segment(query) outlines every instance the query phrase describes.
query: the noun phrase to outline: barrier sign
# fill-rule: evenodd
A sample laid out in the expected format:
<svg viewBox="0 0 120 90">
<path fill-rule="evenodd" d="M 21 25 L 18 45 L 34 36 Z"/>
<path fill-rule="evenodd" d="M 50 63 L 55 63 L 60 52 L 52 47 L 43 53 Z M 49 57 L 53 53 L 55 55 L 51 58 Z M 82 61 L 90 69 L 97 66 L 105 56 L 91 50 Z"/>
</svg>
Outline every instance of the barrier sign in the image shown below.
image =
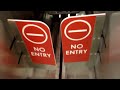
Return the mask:
<svg viewBox="0 0 120 90">
<path fill-rule="evenodd" d="M 61 23 L 60 29 L 61 31 L 62 42 L 63 52 L 63 56 L 64 62 L 76 62 L 87 61 L 89 60 L 90 52 L 91 48 L 92 40 L 94 29 L 96 18 L 97 15 L 105 15 L 103 14 L 92 14 L 94 15 L 89 15 L 77 16 L 73 16 L 65 18 Z"/>
<path fill-rule="evenodd" d="M 52 41 L 49 27 L 44 23 L 40 21 L 24 20 L 16 20 L 10 19 L 7 21 L 14 21 L 16 24 L 18 29 L 25 44 L 31 58 L 33 63 L 38 64 L 43 64 L 56 65 L 56 62 L 53 48 L 52 43 Z"/>
</svg>

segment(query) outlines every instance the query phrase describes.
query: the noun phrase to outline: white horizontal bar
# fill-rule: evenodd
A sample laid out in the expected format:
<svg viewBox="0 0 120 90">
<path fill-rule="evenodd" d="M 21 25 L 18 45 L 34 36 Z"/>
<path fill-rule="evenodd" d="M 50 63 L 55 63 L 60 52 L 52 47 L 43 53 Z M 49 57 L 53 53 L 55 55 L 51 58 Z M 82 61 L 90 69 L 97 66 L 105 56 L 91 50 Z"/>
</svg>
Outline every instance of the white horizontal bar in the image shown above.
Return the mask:
<svg viewBox="0 0 120 90">
<path fill-rule="evenodd" d="M 43 37 L 45 35 L 41 34 L 37 34 L 29 33 L 25 33 L 29 36 L 39 36 Z"/>
<path fill-rule="evenodd" d="M 86 29 L 82 29 L 80 30 L 69 30 L 68 33 L 80 32 L 86 32 L 88 30 Z"/>
</svg>

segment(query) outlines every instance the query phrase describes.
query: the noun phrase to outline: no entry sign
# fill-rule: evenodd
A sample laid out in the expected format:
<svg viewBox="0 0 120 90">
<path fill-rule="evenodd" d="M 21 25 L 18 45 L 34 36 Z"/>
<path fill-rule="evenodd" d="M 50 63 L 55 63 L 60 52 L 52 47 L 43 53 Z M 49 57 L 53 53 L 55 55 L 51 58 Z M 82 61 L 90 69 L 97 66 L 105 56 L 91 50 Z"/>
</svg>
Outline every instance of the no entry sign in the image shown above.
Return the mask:
<svg viewBox="0 0 120 90">
<path fill-rule="evenodd" d="M 94 29 L 96 18 L 97 15 L 105 15 L 103 14 L 95 14 L 91 15 L 77 16 L 73 16 L 65 18 L 61 23 L 60 29 L 61 31 L 62 42 L 63 52 L 63 56 L 64 62 L 75 62 L 88 61 L 89 59 L 90 52 L 91 48 L 92 40 Z"/>
<path fill-rule="evenodd" d="M 16 24 L 18 29 L 25 44 L 31 58 L 33 63 L 38 64 L 43 64 L 56 65 L 56 62 L 53 48 L 52 43 L 52 41 L 49 27 L 44 23 L 40 21 L 24 20 L 19 20 L 9 19 L 9 21 L 14 21 Z"/>
</svg>

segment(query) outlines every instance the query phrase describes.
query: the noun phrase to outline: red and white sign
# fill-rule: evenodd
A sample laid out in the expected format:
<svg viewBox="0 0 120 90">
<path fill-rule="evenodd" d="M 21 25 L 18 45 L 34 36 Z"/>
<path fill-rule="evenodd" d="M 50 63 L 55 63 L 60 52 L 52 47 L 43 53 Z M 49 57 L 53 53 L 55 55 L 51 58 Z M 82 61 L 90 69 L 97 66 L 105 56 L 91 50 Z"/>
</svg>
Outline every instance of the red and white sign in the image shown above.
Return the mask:
<svg viewBox="0 0 120 90">
<path fill-rule="evenodd" d="M 65 18 L 61 23 L 60 30 L 61 30 L 62 44 L 63 52 L 63 56 L 64 62 L 76 62 L 87 61 L 89 60 L 90 52 L 91 48 L 92 40 L 94 29 L 96 18 L 96 14 L 91 15 L 77 16 L 73 16 Z M 101 15 L 103 15 L 102 13 Z"/>
<path fill-rule="evenodd" d="M 49 27 L 44 23 L 40 21 L 25 20 L 11 20 L 13 21 L 15 22 L 20 33 L 25 44 L 31 58 L 33 63 L 38 64 L 43 64 L 56 65 L 56 62 L 53 48 L 52 43 L 52 41 Z M 8 20 L 10 21 L 10 20 L 12 19 Z"/>
</svg>

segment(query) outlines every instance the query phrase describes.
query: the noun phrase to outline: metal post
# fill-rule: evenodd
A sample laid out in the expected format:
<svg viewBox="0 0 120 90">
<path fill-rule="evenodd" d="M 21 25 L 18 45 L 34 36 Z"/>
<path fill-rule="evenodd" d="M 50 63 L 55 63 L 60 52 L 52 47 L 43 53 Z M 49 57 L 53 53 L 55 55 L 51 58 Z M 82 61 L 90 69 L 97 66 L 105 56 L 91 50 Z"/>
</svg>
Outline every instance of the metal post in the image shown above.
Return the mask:
<svg viewBox="0 0 120 90">
<path fill-rule="evenodd" d="M 62 72 L 63 66 L 62 68 L 63 64 L 63 59 L 62 46 L 62 42 L 61 42 L 60 55 L 60 62 L 59 75 L 59 79 L 62 79 Z M 66 17 L 68 16 L 64 14 L 63 14 L 60 21 L 61 21 Z M 60 32 L 59 31 L 59 33 L 60 33 Z"/>
</svg>

